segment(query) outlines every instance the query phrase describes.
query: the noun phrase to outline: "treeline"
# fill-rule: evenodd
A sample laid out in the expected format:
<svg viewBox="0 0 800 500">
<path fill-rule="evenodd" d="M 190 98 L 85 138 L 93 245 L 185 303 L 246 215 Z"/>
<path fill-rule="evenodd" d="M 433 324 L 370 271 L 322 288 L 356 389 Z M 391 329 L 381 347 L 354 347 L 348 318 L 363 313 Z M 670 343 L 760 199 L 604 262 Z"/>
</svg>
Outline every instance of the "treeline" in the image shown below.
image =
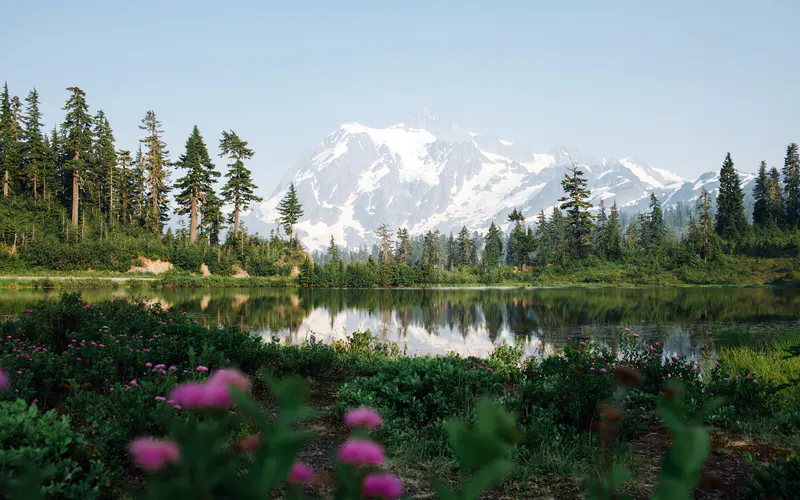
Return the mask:
<svg viewBox="0 0 800 500">
<path fill-rule="evenodd" d="M 608 210 L 602 201 L 597 208 L 592 205 L 584 174 L 576 165 L 562 179 L 563 196 L 550 212 L 541 211 L 530 225 L 521 211 L 515 208 L 507 217 L 513 226 L 506 237 L 493 222 L 483 235 L 463 227 L 457 235 L 444 236 L 437 231 L 411 237 L 406 229 L 400 228 L 395 236 L 385 224 L 376 230 L 378 242 L 369 253 L 365 247 L 348 253 L 346 260 L 332 238 L 326 255 L 317 255 L 316 263 L 305 262 L 300 283 L 309 286 L 406 286 L 415 284 L 489 282 L 535 279 L 542 274 L 571 268 L 597 266 L 604 262 L 636 265 L 639 269 L 656 271 L 727 264 L 726 257 L 741 254 L 759 257 L 796 256 L 800 248 L 800 163 L 797 143 L 787 147 L 783 171 L 761 164 L 754 188 L 755 203 L 750 221 L 745 211 L 743 187 L 731 157 L 728 153 L 720 170 L 720 188 L 715 204 L 711 194 L 703 188 L 694 211 L 681 206 L 667 217 L 658 198 L 651 193 L 649 209 L 624 223 L 615 201 Z M 672 220 L 672 229 L 666 222 Z"/>
<path fill-rule="evenodd" d="M 162 124 L 153 110 L 147 111 L 139 125 L 143 136 L 134 150 L 118 147 L 110 121 L 101 109 L 92 114 L 84 90 L 69 86 L 62 122 L 46 132 L 44 128 L 38 91 L 32 88 L 23 102 L 3 85 L 0 103 L 0 267 L 40 266 L 55 269 L 76 269 L 127 270 L 136 256 L 196 261 L 198 255 L 218 269 L 223 261 L 246 265 L 257 260 L 253 271 L 264 272 L 263 254 L 277 259 L 287 251 L 265 250 L 273 239 L 247 235 L 239 215 L 260 199 L 254 192 L 258 189 L 246 164 L 256 153 L 232 130 L 223 131 L 219 140 L 220 156 L 228 162 L 224 175 L 217 168 L 196 125 L 189 134 L 182 153 L 173 161 L 163 136 Z M 280 224 L 290 234 L 302 213 L 293 185 L 278 211 Z M 172 215 L 188 216 L 188 228 L 174 232 L 163 228 Z M 178 179 L 170 181 L 173 168 Z M 231 209 L 223 215 L 223 205 Z"/>
</svg>

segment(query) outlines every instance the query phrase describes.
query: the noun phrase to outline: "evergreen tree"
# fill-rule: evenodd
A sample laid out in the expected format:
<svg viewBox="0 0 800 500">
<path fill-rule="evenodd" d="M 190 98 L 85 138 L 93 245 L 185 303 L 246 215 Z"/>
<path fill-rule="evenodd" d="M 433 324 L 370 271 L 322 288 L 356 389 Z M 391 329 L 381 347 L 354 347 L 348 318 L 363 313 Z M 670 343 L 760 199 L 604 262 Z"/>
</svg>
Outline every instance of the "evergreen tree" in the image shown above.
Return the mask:
<svg viewBox="0 0 800 500">
<path fill-rule="evenodd" d="M 114 186 L 114 180 L 117 161 L 113 132 L 103 110 L 99 110 L 94 119 L 94 151 L 93 168 L 88 171 L 87 182 L 92 188 L 97 203 L 98 211 L 102 210 L 103 199 L 108 198 L 109 211 L 113 209 Z"/>
<path fill-rule="evenodd" d="M 492 222 L 487 232 L 485 240 L 485 246 L 482 259 L 483 265 L 490 269 L 496 268 L 500 264 L 500 260 L 502 252 L 502 241 L 499 230 L 496 225 Z"/>
<path fill-rule="evenodd" d="M 130 151 L 126 150 L 119 150 L 116 155 L 117 158 L 118 184 L 117 194 L 112 193 L 112 197 L 116 196 L 119 206 L 118 212 L 114 211 L 112 201 L 109 211 L 111 217 L 117 220 L 121 219 L 123 223 L 130 222 L 132 219 L 131 206 L 132 208 L 133 193 L 135 192 L 134 179 L 132 168 L 132 159 Z"/>
<path fill-rule="evenodd" d="M 252 181 L 252 173 L 244 166 L 244 161 L 253 158 L 254 151 L 248 147 L 248 142 L 241 139 L 233 130 L 223 131 L 220 143 L 221 156 L 226 155 L 234 162 L 228 164 L 228 170 L 226 174 L 227 181 L 221 190 L 224 202 L 234 207 L 230 220 L 233 224 L 233 234 L 237 235 L 239 231 L 239 217 L 241 212 L 248 209 L 251 203 L 263 201 L 253 192 L 258 188 Z M 294 191 L 293 184 L 290 191 Z M 292 235 L 288 234 L 290 240 Z M 296 207 L 299 209 L 299 202 Z"/>
<path fill-rule="evenodd" d="M 613 260 L 619 260 L 622 256 L 622 227 L 616 199 L 611 208 L 607 223 L 605 224 L 603 238 L 606 258 Z"/>
<path fill-rule="evenodd" d="M 603 237 L 608 218 L 603 200 L 601 200 L 599 206 L 596 224 L 593 233 L 592 239 L 593 245 L 593 249 L 596 255 L 601 258 L 605 258 L 606 253 L 605 248 L 605 241 Z"/>
<path fill-rule="evenodd" d="M 147 205 L 147 193 L 145 176 L 146 172 L 145 160 L 141 144 L 139 146 L 134 162 L 131 177 L 131 201 L 134 208 L 134 216 L 142 223 L 144 223 L 144 216 Z"/>
<path fill-rule="evenodd" d="M 744 196 L 739 176 L 735 169 L 729 152 L 720 170 L 720 181 L 719 194 L 717 198 L 716 230 L 717 234 L 726 239 L 737 240 L 747 231 L 747 220 L 745 215 L 743 202 Z"/>
<path fill-rule="evenodd" d="M 769 177 L 768 191 L 769 205 L 769 217 L 777 227 L 782 223 L 785 217 L 785 205 L 783 195 L 783 191 L 781 183 L 780 173 L 778 169 L 774 167 L 770 170 Z"/>
<path fill-rule="evenodd" d="M 406 228 L 400 228 L 397 233 L 397 238 L 395 252 L 395 260 L 399 263 L 409 265 L 411 265 L 413 256 L 413 250 L 408 231 Z"/>
<path fill-rule="evenodd" d="M 279 221 L 285 230 L 291 241 L 293 234 L 293 228 L 304 214 L 293 183 L 291 183 L 288 191 L 278 206 Z"/>
<path fill-rule="evenodd" d="M 589 211 L 592 206 L 589 201 L 590 195 L 584 175 L 577 165 L 573 165 L 571 175 L 567 173 L 561 183 L 566 196 L 559 199 L 561 203 L 560 208 L 566 211 L 571 234 L 579 258 L 586 257 L 591 246 L 591 236 L 594 225 L 593 221 L 594 217 Z"/>
<path fill-rule="evenodd" d="M 522 226 L 523 232 L 525 229 L 525 218 L 521 211 L 516 208 L 515 207 L 508 216 L 507 221 L 517 223 Z"/>
<path fill-rule="evenodd" d="M 456 239 L 456 255 L 454 264 L 457 266 L 465 266 L 473 264 L 470 260 L 471 252 L 471 243 L 470 235 L 465 225 L 463 226 Z"/>
<path fill-rule="evenodd" d="M 798 152 L 798 145 L 792 142 L 787 148 L 784 165 L 783 172 L 785 187 L 786 222 L 789 227 L 800 227 L 800 156 Z"/>
<path fill-rule="evenodd" d="M 566 265 L 571 253 L 570 244 L 571 244 L 568 232 L 570 228 L 568 220 L 561 212 L 558 207 L 554 207 L 549 226 L 551 234 L 550 238 L 552 242 L 552 256 L 551 254 L 552 263 L 561 266 Z"/>
<path fill-rule="evenodd" d="M 6 117 L 0 117 L 0 122 L 4 122 L 3 131 L 3 159 L 5 175 L 3 188 L 4 196 L 17 191 L 21 175 L 20 167 L 23 163 L 23 115 L 21 102 L 17 96 L 11 96 L 9 105 L 10 115 Z M 4 98 L 3 105 L 4 116 L 6 107 Z M 7 95 L 7 87 L 3 93 Z"/>
<path fill-rule="evenodd" d="M 392 232 L 386 224 L 383 223 L 375 230 L 375 234 L 378 239 L 380 261 L 385 264 L 389 262 L 391 258 L 391 240 Z"/>
<path fill-rule="evenodd" d="M 425 267 L 430 268 L 441 268 L 442 254 L 442 250 L 440 240 L 440 234 L 438 230 L 436 232 L 428 231 L 425 235 L 423 245 L 423 251 L 421 260 L 421 264 Z"/>
<path fill-rule="evenodd" d="M 201 208 L 201 227 L 204 235 L 210 245 L 219 245 L 221 232 L 225 227 L 225 220 L 222 211 L 223 202 L 216 194 L 213 190 L 205 194 Z"/>
<path fill-rule="evenodd" d="M 653 192 L 651 193 L 650 202 L 650 211 L 647 216 L 645 231 L 645 244 L 653 251 L 660 251 L 663 247 L 666 238 L 667 230 L 664 224 L 663 213 L 660 202 Z"/>
<path fill-rule="evenodd" d="M 447 240 L 445 248 L 446 252 L 446 268 L 449 270 L 457 265 L 457 250 L 456 241 L 454 236 L 451 231 Z"/>
<path fill-rule="evenodd" d="M 753 192 L 755 202 L 753 212 L 753 223 L 758 226 L 764 227 L 772 222 L 770 215 L 770 180 L 768 175 L 766 162 L 762 161 L 760 165 Z"/>
<path fill-rule="evenodd" d="M 91 157 L 92 141 L 91 127 L 92 123 L 91 115 L 89 114 L 84 92 L 78 87 L 70 87 L 66 89 L 72 94 L 63 108 L 66 112 L 65 122 L 62 126 L 62 136 L 65 159 L 64 167 L 66 172 L 71 173 L 71 194 L 69 198 L 71 202 L 71 222 L 73 227 L 77 228 L 79 221 L 80 190 L 82 182 L 82 174 L 86 169 Z"/>
<path fill-rule="evenodd" d="M 527 234 L 523 228 L 521 221 L 518 221 L 512 229 L 507 242 L 507 264 L 510 265 L 520 267 L 527 262 L 526 261 L 528 252 L 528 241 Z"/>
<path fill-rule="evenodd" d="M 327 252 L 328 262 L 334 264 L 339 264 L 340 260 L 339 250 L 335 242 L 333 235 L 331 235 L 328 251 Z"/>
<path fill-rule="evenodd" d="M 700 255 L 705 263 L 711 254 L 715 236 L 711 212 L 711 201 L 709 192 L 703 188 L 701 193 L 698 207 L 701 213 L 698 229 L 700 237 Z"/>
<path fill-rule="evenodd" d="M 24 120 L 23 145 L 23 170 L 26 183 L 33 195 L 33 199 L 38 199 L 40 195 L 44 196 L 44 191 L 39 189 L 43 184 L 49 152 L 41 131 L 43 125 L 41 121 L 42 115 L 39 109 L 39 98 L 37 90 L 34 88 L 25 99 L 27 106 Z"/>
<path fill-rule="evenodd" d="M 185 170 L 185 175 L 176 181 L 175 187 L 178 191 L 175 199 L 178 206 L 174 212 L 179 215 L 190 214 L 189 237 L 192 244 L 197 241 L 199 233 L 200 206 L 207 196 L 214 196 L 213 183 L 219 175 L 215 170 L 206 146 L 196 124 L 186 143 L 186 150 L 175 165 Z"/>
<path fill-rule="evenodd" d="M 147 205 L 144 212 L 145 227 L 156 234 L 161 234 L 164 223 L 169 219 L 167 194 L 170 188 L 167 183 L 170 173 L 170 167 L 169 154 L 162 136 L 161 124 L 154 111 L 150 110 L 146 114 L 139 128 L 146 132 L 146 137 L 140 141 L 146 148 L 143 158 L 143 163 L 147 193 Z"/>
<path fill-rule="evenodd" d="M 12 152 L 15 147 L 12 138 L 12 115 L 10 99 L 7 82 L 4 85 L 2 94 L 0 94 L 0 168 L 2 168 L 2 190 L 4 198 L 9 196 L 11 188 L 10 184 L 11 180 L 15 173 L 13 163 Z"/>
</svg>

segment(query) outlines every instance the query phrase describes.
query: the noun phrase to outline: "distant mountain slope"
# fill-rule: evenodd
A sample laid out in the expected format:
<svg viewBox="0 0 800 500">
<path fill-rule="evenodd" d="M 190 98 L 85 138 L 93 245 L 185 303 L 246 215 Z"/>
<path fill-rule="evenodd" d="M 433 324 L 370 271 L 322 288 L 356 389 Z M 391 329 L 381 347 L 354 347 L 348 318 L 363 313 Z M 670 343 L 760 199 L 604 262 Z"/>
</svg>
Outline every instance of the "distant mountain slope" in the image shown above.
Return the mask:
<svg viewBox="0 0 800 500">
<path fill-rule="evenodd" d="M 718 175 L 711 171 L 690 182 L 667 170 L 651 166 L 633 158 L 594 157 L 575 150 L 559 147 L 545 153 L 537 153 L 527 146 L 468 131 L 426 110 L 421 115 L 407 117 L 404 122 L 387 128 L 372 128 L 355 123 L 346 123 L 326 137 L 310 157 L 288 171 L 274 193 L 245 217 L 248 228 L 263 233 L 275 226 L 276 208 L 291 182 L 295 183 L 305 214 L 298 227 L 302 242 L 310 249 L 325 247 L 332 234 L 338 242 L 351 248 L 374 240 L 373 232 L 383 221 L 393 228 L 406 227 L 412 234 L 437 229 L 445 233 L 456 232 L 463 224 L 472 230 L 485 230 L 491 222 L 506 226 L 505 218 L 512 208 L 518 207 L 531 219 L 542 209 L 549 210 L 562 195 L 561 180 L 573 160 L 585 171 L 594 204 L 604 200 L 608 207 L 615 199 L 623 210 L 640 211 L 647 207 L 650 193 L 654 192 L 665 206 L 696 200 L 703 186 L 712 192 L 719 188 Z M 741 173 L 746 193 L 751 193 L 753 175 Z"/>
</svg>

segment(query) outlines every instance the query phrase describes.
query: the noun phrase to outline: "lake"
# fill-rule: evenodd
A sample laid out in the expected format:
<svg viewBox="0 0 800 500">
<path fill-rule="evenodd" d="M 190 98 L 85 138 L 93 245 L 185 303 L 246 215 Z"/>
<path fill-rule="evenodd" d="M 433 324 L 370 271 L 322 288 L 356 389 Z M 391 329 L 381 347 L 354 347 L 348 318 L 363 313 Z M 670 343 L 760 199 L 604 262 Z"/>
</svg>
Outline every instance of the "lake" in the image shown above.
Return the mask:
<svg viewBox="0 0 800 500">
<path fill-rule="evenodd" d="M 342 338 L 357 329 L 368 329 L 385 338 L 407 345 L 409 354 L 434 354 L 455 351 L 465 355 L 486 355 L 496 341 L 522 342 L 528 354 L 546 353 L 565 342 L 568 337 L 589 336 L 612 342 L 622 328 L 629 328 L 646 339 L 664 341 L 667 353 L 685 353 L 694 357 L 704 348 L 713 349 L 717 343 L 726 341 L 725 330 L 736 324 L 758 332 L 780 327 L 797 326 L 800 313 L 800 293 L 789 289 L 696 287 L 692 288 L 459 288 L 415 289 L 279 289 L 259 288 L 237 289 L 89 289 L 81 291 L 85 300 L 95 302 L 111 298 L 138 299 L 186 312 L 203 324 L 237 325 L 255 331 L 267 339 L 276 336 L 286 343 L 298 343 L 312 335 L 326 341 Z M 0 290 L 0 317 L 13 315 L 30 308 L 47 295 L 56 295 L 59 291 L 24 290 Z"/>
</svg>

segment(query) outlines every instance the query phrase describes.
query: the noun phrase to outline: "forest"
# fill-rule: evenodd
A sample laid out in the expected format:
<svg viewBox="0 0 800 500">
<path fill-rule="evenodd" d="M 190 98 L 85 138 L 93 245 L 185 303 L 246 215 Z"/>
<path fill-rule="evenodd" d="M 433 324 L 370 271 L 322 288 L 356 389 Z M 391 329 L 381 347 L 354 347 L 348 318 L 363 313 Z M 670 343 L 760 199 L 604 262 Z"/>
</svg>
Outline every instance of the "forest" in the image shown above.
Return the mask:
<svg viewBox="0 0 800 500">
<path fill-rule="evenodd" d="M 332 239 L 327 251 L 304 252 L 295 227 L 304 215 L 293 184 L 274 215 L 281 229 L 268 235 L 251 234 L 239 217 L 260 199 L 247 164 L 256 153 L 232 130 L 222 130 L 218 145 L 227 167 L 224 173 L 218 170 L 196 125 L 189 134 L 182 152 L 174 159 L 164 140 L 161 122 L 154 111 L 146 111 L 140 125 L 142 137 L 134 149 L 118 148 L 109 119 L 101 109 L 92 114 L 84 90 L 69 86 L 61 124 L 45 131 L 38 92 L 33 88 L 22 101 L 4 85 L 0 99 L 0 170 L 2 186 L 0 201 L 0 271 L 9 275 L 31 270 L 126 272 L 141 258 L 166 260 L 174 264 L 176 274 L 197 274 L 204 263 L 210 273 L 226 277 L 244 271 L 252 276 L 285 276 L 298 266 L 297 285 L 354 287 L 525 282 L 546 284 L 571 282 L 768 284 L 794 282 L 800 241 L 800 160 L 797 143 L 788 144 L 782 169 L 761 163 L 753 192 L 754 204 L 746 207 L 742 183 L 729 153 L 721 164 L 718 196 L 703 191 L 695 206 L 666 206 L 652 193 L 648 212 L 632 215 L 616 206 L 593 206 L 581 167 L 575 164 L 562 179 L 564 195 L 549 213 L 542 211 L 531 222 L 519 208 L 508 214 L 507 234 L 494 221 L 484 233 L 463 226 L 455 235 L 431 231 L 420 235 L 384 224 L 375 229 L 376 245 L 347 249 Z M 173 215 L 181 218 L 180 229 L 165 226 Z"/>
</svg>

